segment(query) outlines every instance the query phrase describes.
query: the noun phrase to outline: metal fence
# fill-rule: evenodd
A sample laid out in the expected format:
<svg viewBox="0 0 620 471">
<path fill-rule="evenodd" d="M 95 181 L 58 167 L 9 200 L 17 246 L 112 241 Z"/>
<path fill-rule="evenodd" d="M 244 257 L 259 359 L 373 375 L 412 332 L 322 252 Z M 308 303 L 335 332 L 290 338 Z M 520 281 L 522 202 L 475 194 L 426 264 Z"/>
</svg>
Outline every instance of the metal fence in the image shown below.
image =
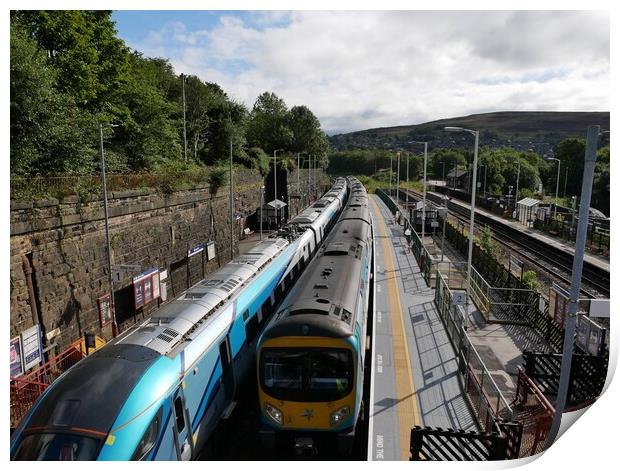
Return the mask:
<svg viewBox="0 0 620 471">
<path fill-rule="evenodd" d="M 442 274 L 438 272 L 436 280 L 435 302 L 451 343 L 457 355 L 459 374 L 461 385 L 481 429 L 489 433 L 494 430 L 494 423 L 500 419 L 507 421 L 512 419 L 513 411 L 486 367 L 464 329 L 465 317 L 462 307 L 454 304 L 452 292 Z"/>
<path fill-rule="evenodd" d="M 426 282 L 429 287 L 433 286 L 437 271 L 437 268 L 429 252 L 424 246 L 420 237 L 409 220 L 400 210 L 396 203 L 385 191 L 378 189 L 376 193 L 387 206 L 394 216 L 399 211 L 398 222 L 400 226 L 401 224 L 406 231 L 407 227 L 410 231 L 410 235 L 407 238 L 407 242 L 410 246 L 415 259 L 422 274 Z"/>
<path fill-rule="evenodd" d="M 519 365 L 516 396 L 513 404 L 515 413 L 514 419 L 523 425 L 523 429 L 519 457 L 531 456 L 541 452 L 545 449 L 545 442 L 550 429 L 553 418 L 555 412 L 554 408 L 545 396 L 532 380 L 528 377 L 523 368 Z"/>
<path fill-rule="evenodd" d="M 11 378 L 10 383 L 10 424 L 11 428 L 16 427 L 24 416 L 30 409 L 34 403 L 50 384 L 63 373 L 87 355 L 82 348 L 82 343 L 72 345 L 64 351 L 27 375 Z"/>
</svg>

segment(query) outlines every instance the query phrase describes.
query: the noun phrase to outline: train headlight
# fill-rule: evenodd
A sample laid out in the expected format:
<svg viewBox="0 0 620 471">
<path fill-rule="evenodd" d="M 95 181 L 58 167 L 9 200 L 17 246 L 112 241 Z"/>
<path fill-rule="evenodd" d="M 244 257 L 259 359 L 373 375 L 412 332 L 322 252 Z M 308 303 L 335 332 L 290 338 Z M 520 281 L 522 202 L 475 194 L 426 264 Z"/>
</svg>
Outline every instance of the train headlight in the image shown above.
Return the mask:
<svg viewBox="0 0 620 471">
<path fill-rule="evenodd" d="M 265 411 L 270 418 L 277 423 L 281 425 L 283 424 L 283 413 L 277 408 L 268 403 L 265 403 Z"/>
<path fill-rule="evenodd" d="M 349 415 L 350 411 L 350 410 L 348 406 L 344 406 L 331 413 L 330 420 L 330 424 L 333 428 L 334 427 L 338 425 Z"/>
</svg>

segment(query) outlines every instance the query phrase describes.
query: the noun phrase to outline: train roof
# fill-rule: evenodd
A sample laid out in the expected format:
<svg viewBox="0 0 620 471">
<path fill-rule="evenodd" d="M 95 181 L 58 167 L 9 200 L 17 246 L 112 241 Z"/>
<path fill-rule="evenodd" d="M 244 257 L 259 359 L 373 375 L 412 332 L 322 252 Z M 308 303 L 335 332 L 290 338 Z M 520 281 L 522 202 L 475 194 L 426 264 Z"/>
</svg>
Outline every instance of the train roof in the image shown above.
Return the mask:
<svg viewBox="0 0 620 471">
<path fill-rule="evenodd" d="M 111 428 L 127 398 L 145 372 L 161 355 L 148 347 L 116 344 L 97 351 L 76 364 L 64 374 L 61 381 L 55 381 L 36 406 L 36 413 L 32 415 L 25 432 L 31 429 L 65 431 L 76 429 L 107 433 Z"/>
<path fill-rule="evenodd" d="M 300 286 L 293 300 L 278 313 L 277 320 L 265 333 L 265 339 L 284 335 L 310 335 L 340 337 L 351 335 L 359 286 L 359 279 L 352 280 L 347 274 L 355 271 L 360 262 L 363 245 L 367 240 L 370 228 L 364 221 L 354 219 L 339 222 L 333 229 L 334 236 L 330 235 L 330 239 L 317 255 L 314 263 L 299 281 Z"/>
<path fill-rule="evenodd" d="M 244 283 L 250 279 L 275 257 L 289 242 L 280 238 L 266 240 L 251 250 L 241 255 L 187 290 L 177 299 L 163 306 L 148 320 L 123 337 L 119 337 L 118 344 L 126 344 L 147 346 L 163 355 L 170 353 L 183 338 L 208 321 L 228 299 L 235 295 L 241 288 Z"/>
</svg>

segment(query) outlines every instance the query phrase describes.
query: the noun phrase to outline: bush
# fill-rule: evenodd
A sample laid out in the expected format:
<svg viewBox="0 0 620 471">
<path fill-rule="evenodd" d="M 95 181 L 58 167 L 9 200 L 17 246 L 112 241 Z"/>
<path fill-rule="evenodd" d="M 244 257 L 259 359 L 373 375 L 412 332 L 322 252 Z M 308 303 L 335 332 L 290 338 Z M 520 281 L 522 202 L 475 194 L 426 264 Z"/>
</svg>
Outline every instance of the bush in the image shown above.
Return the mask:
<svg viewBox="0 0 620 471">
<path fill-rule="evenodd" d="M 526 286 L 530 289 L 532 290 L 536 290 L 538 286 L 537 275 L 535 271 L 529 270 L 524 273 L 523 277 L 523 281 Z"/>
<path fill-rule="evenodd" d="M 212 199 L 216 195 L 218 190 L 226 183 L 227 179 L 228 170 L 224 168 L 214 168 L 209 176 L 209 188 Z"/>
</svg>

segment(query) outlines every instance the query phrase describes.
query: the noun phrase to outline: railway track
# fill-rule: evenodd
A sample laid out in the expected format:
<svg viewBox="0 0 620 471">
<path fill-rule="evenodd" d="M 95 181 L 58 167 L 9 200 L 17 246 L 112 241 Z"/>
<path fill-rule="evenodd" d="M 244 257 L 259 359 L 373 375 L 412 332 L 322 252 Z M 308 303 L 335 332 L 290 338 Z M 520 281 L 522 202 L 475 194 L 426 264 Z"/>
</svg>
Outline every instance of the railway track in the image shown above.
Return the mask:
<svg viewBox="0 0 620 471">
<path fill-rule="evenodd" d="M 555 278 L 563 285 L 570 286 L 573 260 L 573 255 L 553 246 L 548 245 L 529 235 L 497 221 L 476 211 L 475 225 L 480 226 L 488 225 L 494 233 L 494 239 L 498 242 L 514 251 L 518 252 L 520 257 L 526 259 L 529 263 Z M 609 279 L 609 272 L 584 260 L 582 275 L 581 293 L 590 298 L 597 298 L 604 297 L 609 298 L 610 294 Z M 452 201 L 448 201 L 448 210 L 457 218 L 468 223 L 470 213 L 469 208 Z M 442 198 L 438 195 L 427 193 L 427 199 L 435 204 L 442 204 Z M 420 200 L 423 196 L 417 192 L 409 191 L 410 197 Z"/>
</svg>

